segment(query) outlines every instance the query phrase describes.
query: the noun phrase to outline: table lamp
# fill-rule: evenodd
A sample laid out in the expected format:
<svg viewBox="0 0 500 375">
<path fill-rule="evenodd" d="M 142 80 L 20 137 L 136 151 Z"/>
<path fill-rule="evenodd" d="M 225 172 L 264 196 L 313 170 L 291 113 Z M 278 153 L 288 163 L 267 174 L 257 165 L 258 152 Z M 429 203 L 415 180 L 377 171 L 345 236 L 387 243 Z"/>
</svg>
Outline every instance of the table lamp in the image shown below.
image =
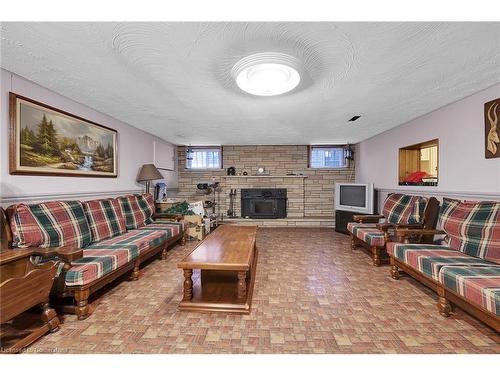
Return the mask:
<svg viewBox="0 0 500 375">
<path fill-rule="evenodd" d="M 138 176 L 137 179 L 138 182 L 146 182 L 146 193 L 149 193 L 150 189 L 150 181 L 164 178 L 163 176 L 155 166 L 154 164 L 144 164 L 142 166 Z"/>
</svg>

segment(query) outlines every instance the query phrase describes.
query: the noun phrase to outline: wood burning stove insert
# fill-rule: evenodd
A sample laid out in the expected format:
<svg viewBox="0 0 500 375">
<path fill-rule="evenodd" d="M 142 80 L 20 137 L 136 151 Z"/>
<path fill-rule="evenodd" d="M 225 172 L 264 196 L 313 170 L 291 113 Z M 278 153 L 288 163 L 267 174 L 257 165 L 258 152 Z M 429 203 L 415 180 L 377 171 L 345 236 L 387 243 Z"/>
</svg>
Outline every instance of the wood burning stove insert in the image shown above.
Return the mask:
<svg viewBox="0 0 500 375">
<path fill-rule="evenodd" d="M 243 218 L 266 219 L 286 218 L 287 212 L 287 189 L 278 189 L 266 188 L 264 189 L 256 188 L 254 189 L 241 189 L 241 215 Z"/>
</svg>

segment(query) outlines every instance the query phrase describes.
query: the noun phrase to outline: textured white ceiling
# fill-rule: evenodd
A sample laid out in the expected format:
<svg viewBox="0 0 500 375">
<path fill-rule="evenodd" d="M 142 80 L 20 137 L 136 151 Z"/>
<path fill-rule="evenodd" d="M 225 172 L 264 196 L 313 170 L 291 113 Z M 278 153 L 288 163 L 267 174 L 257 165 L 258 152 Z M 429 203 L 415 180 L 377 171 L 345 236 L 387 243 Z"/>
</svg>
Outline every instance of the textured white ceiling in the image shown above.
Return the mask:
<svg viewBox="0 0 500 375">
<path fill-rule="evenodd" d="M 1 66 L 6 69 L 125 122 L 178 144 L 290 144 L 358 142 L 461 98 L 500 82 L 500 23 L 262 23 L 219 23 L 1 23 Z M 296 91 L 277 97 L 255 97 L 240 91 L 235 85 L 230 75 L 233 64 L 246 55 L 268 51 L 287 53 L 300 59 L 307 73 Z M 355 124 L 346 121 L 356 113 L 363 116 Z"/>
</svg>

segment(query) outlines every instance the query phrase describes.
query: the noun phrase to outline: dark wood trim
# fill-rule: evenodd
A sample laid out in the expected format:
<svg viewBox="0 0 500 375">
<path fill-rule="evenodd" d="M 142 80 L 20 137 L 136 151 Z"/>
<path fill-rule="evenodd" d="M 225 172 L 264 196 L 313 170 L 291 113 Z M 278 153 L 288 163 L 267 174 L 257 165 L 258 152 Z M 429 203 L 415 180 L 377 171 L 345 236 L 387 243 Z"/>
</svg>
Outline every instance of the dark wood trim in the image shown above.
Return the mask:
<svg viewBox="0 0 500 375">
<path fill-rule="evenodd" d="M 117 178 L 119 169 L 119 149 L 118 144 L 119 142 L 117 130 L 111 128 L 79 116 L 70 113 L 60 109 L 11 92 L 9 94 L 9 112 L 10 124 L 9 147 L 9 173 L 13 175 L 53 176 L 82 177 L 111 178 Z M 111 175 L 102 175 L 86 173 L 80 173 L 76 174 L 61 172 L 48 172 L 26 171 L 21 171 L 17 170 L 17 154 L 16 146 L 17 134 L 16 130 L 17 122 L 17 106 L 16 108 L 17 98 L 31 103 L 76 119 L 78 120 L 87 122 L 93 125 L 115 133 L 114 157 L 116 158 L 116 166 L 115 173 Z"/>
</svg>

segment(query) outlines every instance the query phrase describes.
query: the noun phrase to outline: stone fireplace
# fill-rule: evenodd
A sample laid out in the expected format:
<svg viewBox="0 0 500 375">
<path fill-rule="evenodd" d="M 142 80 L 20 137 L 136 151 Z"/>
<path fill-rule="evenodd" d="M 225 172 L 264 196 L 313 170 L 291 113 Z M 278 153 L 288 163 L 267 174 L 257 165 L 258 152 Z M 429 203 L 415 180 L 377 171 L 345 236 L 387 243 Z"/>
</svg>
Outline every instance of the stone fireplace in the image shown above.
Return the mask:
<svg viewBox="0 0 500 375">
<path fill-rule="evenodd" d="M 218 204 L 217 211 L 222 214 L 228 222 L 235 221 L 239 224 L 247 222 L 252 225 L 287 226 L 325 226 L 332 227 L 334 219 L 334 182 L 352 182 L 354 177 L 354 167 L 337 170 L 308 169 L 308 147 L 304 145 L 266 146 L 223 146 L 223 169 L 194 171 L 185 169 L 185 146 L 178 147 L 178 169 L 179 177 L 177 197 L 191 201 L 202 201 L 212 198 L 201 193 L 196 187 L 198 183 L 210 183 L 214 180 L 220 182 L 220 188 L 216 198 Z M 268 220 L 264 219 L 243 219 L 241 194 L 243 189 L 286 189 L 286 218 Z M 230 207 L 229 191 L 234 188 L 237 193 L 234 200 L 234 210 L 236 218 L 227 220 L 227 211 Z M 226 169 L 231 166 L 236 168 L 236 175 L 227 175 Z M 268 175 L 258 175 L 258 167 L 264 167 Z M 266 209 L 265 205 L 259 205 L 256 210 Z"/>
</svg>

